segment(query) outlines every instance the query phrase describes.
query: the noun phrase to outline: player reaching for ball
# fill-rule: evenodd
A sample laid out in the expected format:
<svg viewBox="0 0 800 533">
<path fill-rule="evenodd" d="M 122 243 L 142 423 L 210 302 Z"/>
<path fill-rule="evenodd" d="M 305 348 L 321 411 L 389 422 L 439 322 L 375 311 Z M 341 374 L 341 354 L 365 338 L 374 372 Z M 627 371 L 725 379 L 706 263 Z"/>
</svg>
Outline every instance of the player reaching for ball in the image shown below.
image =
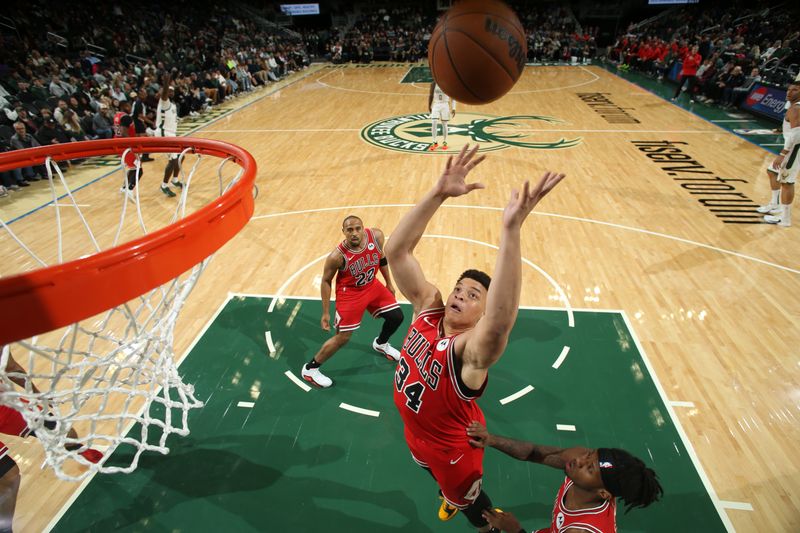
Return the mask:
<svg viewBox="0 0 800 533">
<path fill-rule="evenodd" d="M 432 139 L 433 143 L 429 149 L 430 151 L 434 151 L 439 147 L 438 142 L 438 122 L 441 121 L 442 125 L 443 139 L 442 150 L 447 150 L 448 124 L 450 119 L 455 116 L 455 101 L 445 94 L 438 86 L 435 82 L 431 82 L 430 91 L 428 101 L 428 107 L 430 111 Z"/>
<path fill-rule="evenodd" d="M 414 318 L 402 348 L 395 374 L 394 399 L 405 425 L 405 437 L 413 459 L 433 476 L 439 486 L 443 500 L 439 512 L 439 519 L 448 520 L 460 509 L 481 533 L 491 530 L 481 511 L 493 508 L 490 499 L 482 489 L 483 449 L 471 447 L 465 429 L 474 419 L 485 425 L 483 413 L 475 401 L 487 386 L 488 370 L 502 356 L 517 315 L 521 284 L 520 236 L 523 223 L 538 202 L 564 178 L 564 174 L 546 172 L 534 187 L 527 180 L 520 190 L 514 190 L 502 216 L 501 238 L 493 279 L 479 270 L 467 270 L 460 276 L 445 303 L 440 291 L 426 279 L 414 251 L 430 220 L 446 199 L 461 196 L 484 186 L 479 183 L 466 183 L 466 175 L 486 157 L 476 157 L 477 145 L 470 150 L 467 144 L 455 158 L 449 157 L 444 171 L 435 185 L 400 222 L 387 244 L 386 251 L 398 287 L 413 306 Z"/>
</svg>

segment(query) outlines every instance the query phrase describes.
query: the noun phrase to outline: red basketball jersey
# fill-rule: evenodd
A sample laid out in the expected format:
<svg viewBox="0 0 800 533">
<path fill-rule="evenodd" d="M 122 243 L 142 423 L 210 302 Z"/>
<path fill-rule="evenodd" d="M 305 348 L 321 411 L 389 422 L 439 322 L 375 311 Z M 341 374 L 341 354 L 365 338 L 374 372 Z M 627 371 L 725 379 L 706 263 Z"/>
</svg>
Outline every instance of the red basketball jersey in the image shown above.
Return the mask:
<svg viewBox="0 0 800 533">
<path fill-rule="evenodd" d="M 338 272 L 336 278 L 336 294 L 347 291 L 358 291 L 367 287 L 376 280 L 380 259 L 383 258 L 383 253 L 371 229 L 365 227 L 365 236 L 361 251 L 354 251 L 347 247 L 344 241 L 337 246 L 337 250 L 344 256 L 344 265 Z"/>
<path fill-rule="evenodd" d="M 460 366 L 456 359 L 454 347 L 455 336 L 445 337 L 443 331 L 444 307 L 421 312 L 415 319 L 403 344 L 395 375 L 394 400 L 402 418 L 407 432 L 437 448 L 445 449 L 469 446 L 466 428 L 473 420 L 485 424 L 484 415 L 475 401 L 483 392 L 488 380 L 484 382 L 480 390 L 474 391 L 467 388 L 460 380 Z"/>
<path fill-rule="evenodd" d="M 121 123 L 122 118 L 128 114 L 121 112 L 117 112 L 113 119 L 113 129 L 115 138 L 123 137 L 123 132 L 127 128 L 127 137 L 136 137 L 135 127 L 132 121 L 129 126 L 125 128 Z M 126 168 L 134 168 L 135 164 L 135 157 L 134 152 L 130 151 L 125 155 L 124 164 Z"/>
<path fill-rule="evenodd" d="M 574 482 L 567 477 L 558 492 L 553 511 L 551 528 L 539 531 L 536 533 L 560 533 L 572 527 L 592 533 L 617 533 L 615 517 L 616 507 L 616 500 L 612 499 L 592 508 L 579 510 L 569 510 L 564 503 L 565 495 Z"/>
<path fill-rule="evenodd" d="M 113 119 L 113 125 L 114 137 L 123 137 L 124 126 L 122 126 L 121 121 L 123 117 L 127 115 L 126 113 L 120 111 L 116 113 Z M 127 137 L 136 137 L 135 127 L 132 121 L 131 123 L 127 128 Z"/>
</svg>

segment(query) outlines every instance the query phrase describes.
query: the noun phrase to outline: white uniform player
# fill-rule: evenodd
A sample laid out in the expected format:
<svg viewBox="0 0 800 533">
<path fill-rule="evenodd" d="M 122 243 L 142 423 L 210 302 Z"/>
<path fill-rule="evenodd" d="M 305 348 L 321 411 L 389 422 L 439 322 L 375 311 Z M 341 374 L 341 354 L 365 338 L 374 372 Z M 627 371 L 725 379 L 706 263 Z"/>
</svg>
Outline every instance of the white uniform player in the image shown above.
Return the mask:
<svg viewBox="0 0 800 533">
<path fill-rule="evenodd" d="M 787 227 L 791 225 L 791 205 L 794 198 L 794 187 L 800 168 L 800 84 L 794 82 L 787 88 L 787 100 L 786 111 L 782 125 L 782 132 L 784 139 L 784 146 L 779 155 L 768 168 L 772 191 L 771 198 L 769 203 L 756 209 L 762 213 L 766 213 L 764 219 L 766 223 L 776 224 Z"/>
<path fill-rule="evenodd" d="M 177 136 L 178 115 L 177 108 L 177 104 L 173 101 L 174 95 L 174 88 L 170 86 L 166 89 L 166 99 L 163 94 L 159 100 L 156 113 L 156 127 L 155 136 L 160 137 L 173 137 Z M 169 186 L 169 179 L 173 176 L 172 184 L 179 188 L 183 188 L 183 183 L 177 178 L 180 170 L 179 153 L 170 153 L 168 162 L 165 171 L 161 189 L 164 194 L 170 197 L 176 196 Z"/>
<path fill-rule="evenodd" d="M 443 143 L 441 149 L 447 150 L 448 123 L 455 114 L 455 101 L 445 94 L 435 82 L 432 82 L 429 97 L 429 107 L 431 111 L 430 117 L 432 121 L 431 127 L 433 143 L 429 149 L 433 151 L 439 147 L 438 142 L 438 122 L 442 121 Z"/>
</svg>

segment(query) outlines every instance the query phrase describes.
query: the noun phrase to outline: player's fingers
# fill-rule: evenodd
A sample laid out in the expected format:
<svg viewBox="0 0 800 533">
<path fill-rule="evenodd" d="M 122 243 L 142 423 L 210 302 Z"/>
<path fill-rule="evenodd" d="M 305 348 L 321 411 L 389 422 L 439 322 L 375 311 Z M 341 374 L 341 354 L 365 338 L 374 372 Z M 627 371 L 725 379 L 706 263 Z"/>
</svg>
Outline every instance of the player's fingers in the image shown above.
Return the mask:
<svg viewBox="0 0 800 533">
<path fill-rule="evenodd" d="M 474 183 L 467 184 L 467 190 L 470 191 L 477 189 L 485 189 L 485 185 L 482 183 L 478 182 L 474 182 Z"/>
<path fill-rule="evenodd" d="M 542 197 L 547 194 L 559 183 L 567 176 L 563 173 L 557 174 L 554 173 L 548 181 L 542 193 Z"/>
<path fill-rule="evenodd" d="M 464 164 L 466 165 L 472 160 L 476 153 L 479 147 L 480 146 L 477 142 L 474 146 L 469 149 L 464 158 Z M 466 145 L 465 148 L 469 146 L 470 145 Z"/>
<path fill-rule="evenodd" d="M 469 148 L 469 144 L 465 144 L 462 148 L 457 157 L 457 163 L 462 163 L 466 153 Z"/>
<path fill-rule="evenodd" d="M 446 162 L 446 167 L 445 169 L 446 171 L 450 169 L 452 165 L 453 158 L 452 154 L 451 156 L 448 156 L 448 158 Z"/>
<path fill-rule="evenodd" d="M 468 170 L 471 170 L 486 159 L 486 155 L 482 155 L 479 157 L 469 162 L 466 166 Z"/>
</svg>

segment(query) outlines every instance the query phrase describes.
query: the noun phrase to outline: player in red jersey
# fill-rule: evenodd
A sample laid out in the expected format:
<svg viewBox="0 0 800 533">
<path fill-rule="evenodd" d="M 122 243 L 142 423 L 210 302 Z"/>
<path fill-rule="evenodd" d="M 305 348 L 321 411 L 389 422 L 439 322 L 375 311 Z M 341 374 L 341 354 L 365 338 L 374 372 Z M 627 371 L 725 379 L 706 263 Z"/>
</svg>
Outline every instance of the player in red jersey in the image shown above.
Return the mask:
<svg viewBox="0 0 800 533">
<path fill-rule="evenodd" d="M 335 336 L 325 342 L 319 351 L 302 369 L 301 374 L 304 379 L 319 387 L 326 388 L 332 385 L 332 380 L 320 372 L 319 367 L 350 340 L 353 332 L 359 328 L 364 311 L 368 311 L 376 318 L 381 317 L 384 321 L 381 332 L 373 341 L 373 349 L 395 363 L 399 358 L 399 351 L 390 345 L 389 339 L 402 323 L 404 317 L 396 300 L 387 261 L 383 253 L 384 235 L 379 228 L 365 228 L 361 219 L 351 215 L 344 219 L 342 229 L 345 238 L 327 257 L 323 272 L 321 287 L 322 313 L 321 326 L 326 331 L 330 331 L 330 297 L 332 280 L 336 275 L 336 297 L 334 326 L 337 332 Z M 385 286 L 376 279 L 379 270 L 387 282 Z"/>
<path fill-rule="evenodd" d="M 642 461 L 624 450 L 605 448 L 591 449 L 576 447 L 566 449 L 549 446 L 544 446 L 489 434 L 481 423 L 474 421 L 467 427 L 467 434 L 471 437 L 470 444 L 478 448 L 492 447 L 518 460 L 538 463 L 565 471 L 566 477 L 558 492 L 553 511 L 551 526 L 535 533 L 616 533 L 616 498 L 623 499 L 628 510 L 638 507 L 646 507 L 661 497 L 663 491 L 653 470 L 646 467 Z M 522 533 L 526 531 L 513 514 L 494 510 L 486 510 L 483 515 L 491 525 L 507 533 Z"/>
<path fill-rule="evenodd" d="M 120 102 L 120 111 L 116 113 L 113 119 L 113 130 L 115 138 L 132 137 L 136 137 L 136 132 L 133 118 L 130 114 L 131 106 L 128 101 Z M 121 191 L 130 199 L 135 200 L 132 192 L 142 175 L 142 170 L 141 165 L 133 151 L 129 151 L 124 154 L 123 160 L 123 164 L 125 168 L 127 180 L 127 188 L 123 187 Z"/>
<path fill-rule="evenodd" d="M 0 442 L 0 532 L 11 532 L 13 520 L 21 478 L 19 468 L 9 453 L 9 449 L 4 443 Z M 0 405 L 0 433 L 19 437 L 36 436 L 30 430 L 21 413 L 7 406 Z M 27 376 L 23 367 L 16 362 L 7 346 L 0 346 L 0 352 L 8 351 L 5 373 L 12 382 L 22 388 L 26 387 Z M 103 457 L 102 453 L 89 447 L 79 453 L 88 461 L 95 463 L 99 462 Z M 68 434 L 68 439 L 78 439 L 77 433 L 72 427 Z M 45 426 L 49 429 L 55 429 L 55 421 L 46 421 Z M 40 393 L 31 380 L 29 384 L 33 393 Z M 77 444 L 68 444 L 66 449 L 76 449 L 82 447 Z M 0 385 L 0 394 L 6 391 Z"/>
<path fill-rule="evenodd" d="M 466 175 L 485 158 L 475 157 L 478 145 L 469 151 L 466 145 L 456 158 L 450 157 L 437 183 L 400 222 L 387 246 L 387 252 L 398 287 L 413 305 L 414 319 L 404 342 L 395 375 L 394 400 L 405 425 L 405 438 L 414 460 L 433 475 L 444 499 L 439 515 L 442 520 L 450 519 L 460 509 L 479 531 L 491 530 L 481 511 L 491 508 L 491 502 L 481 486 L 483 449 L 470 447 L 464 428 L 473 420 L 485 420 L 475 401 L 485 390 L 489 368 L 502 356 L 517 315 L 521 283 L 520 233 L 522 224 L 537 203 L 563 179 L 564 175 L 547 172 L 535 188 L 525 181 L 521 191 L 514 191 L 502 217 L 501 239 L 493 281 L 483 272 L 471 269 L 463 273 L 445 303 L 439 290 L 427 281 L 413 251 L 434 214 L 447 198 L 461 196 L 484 186 L 478 183 L 465 183 Z"/>
</svg>

